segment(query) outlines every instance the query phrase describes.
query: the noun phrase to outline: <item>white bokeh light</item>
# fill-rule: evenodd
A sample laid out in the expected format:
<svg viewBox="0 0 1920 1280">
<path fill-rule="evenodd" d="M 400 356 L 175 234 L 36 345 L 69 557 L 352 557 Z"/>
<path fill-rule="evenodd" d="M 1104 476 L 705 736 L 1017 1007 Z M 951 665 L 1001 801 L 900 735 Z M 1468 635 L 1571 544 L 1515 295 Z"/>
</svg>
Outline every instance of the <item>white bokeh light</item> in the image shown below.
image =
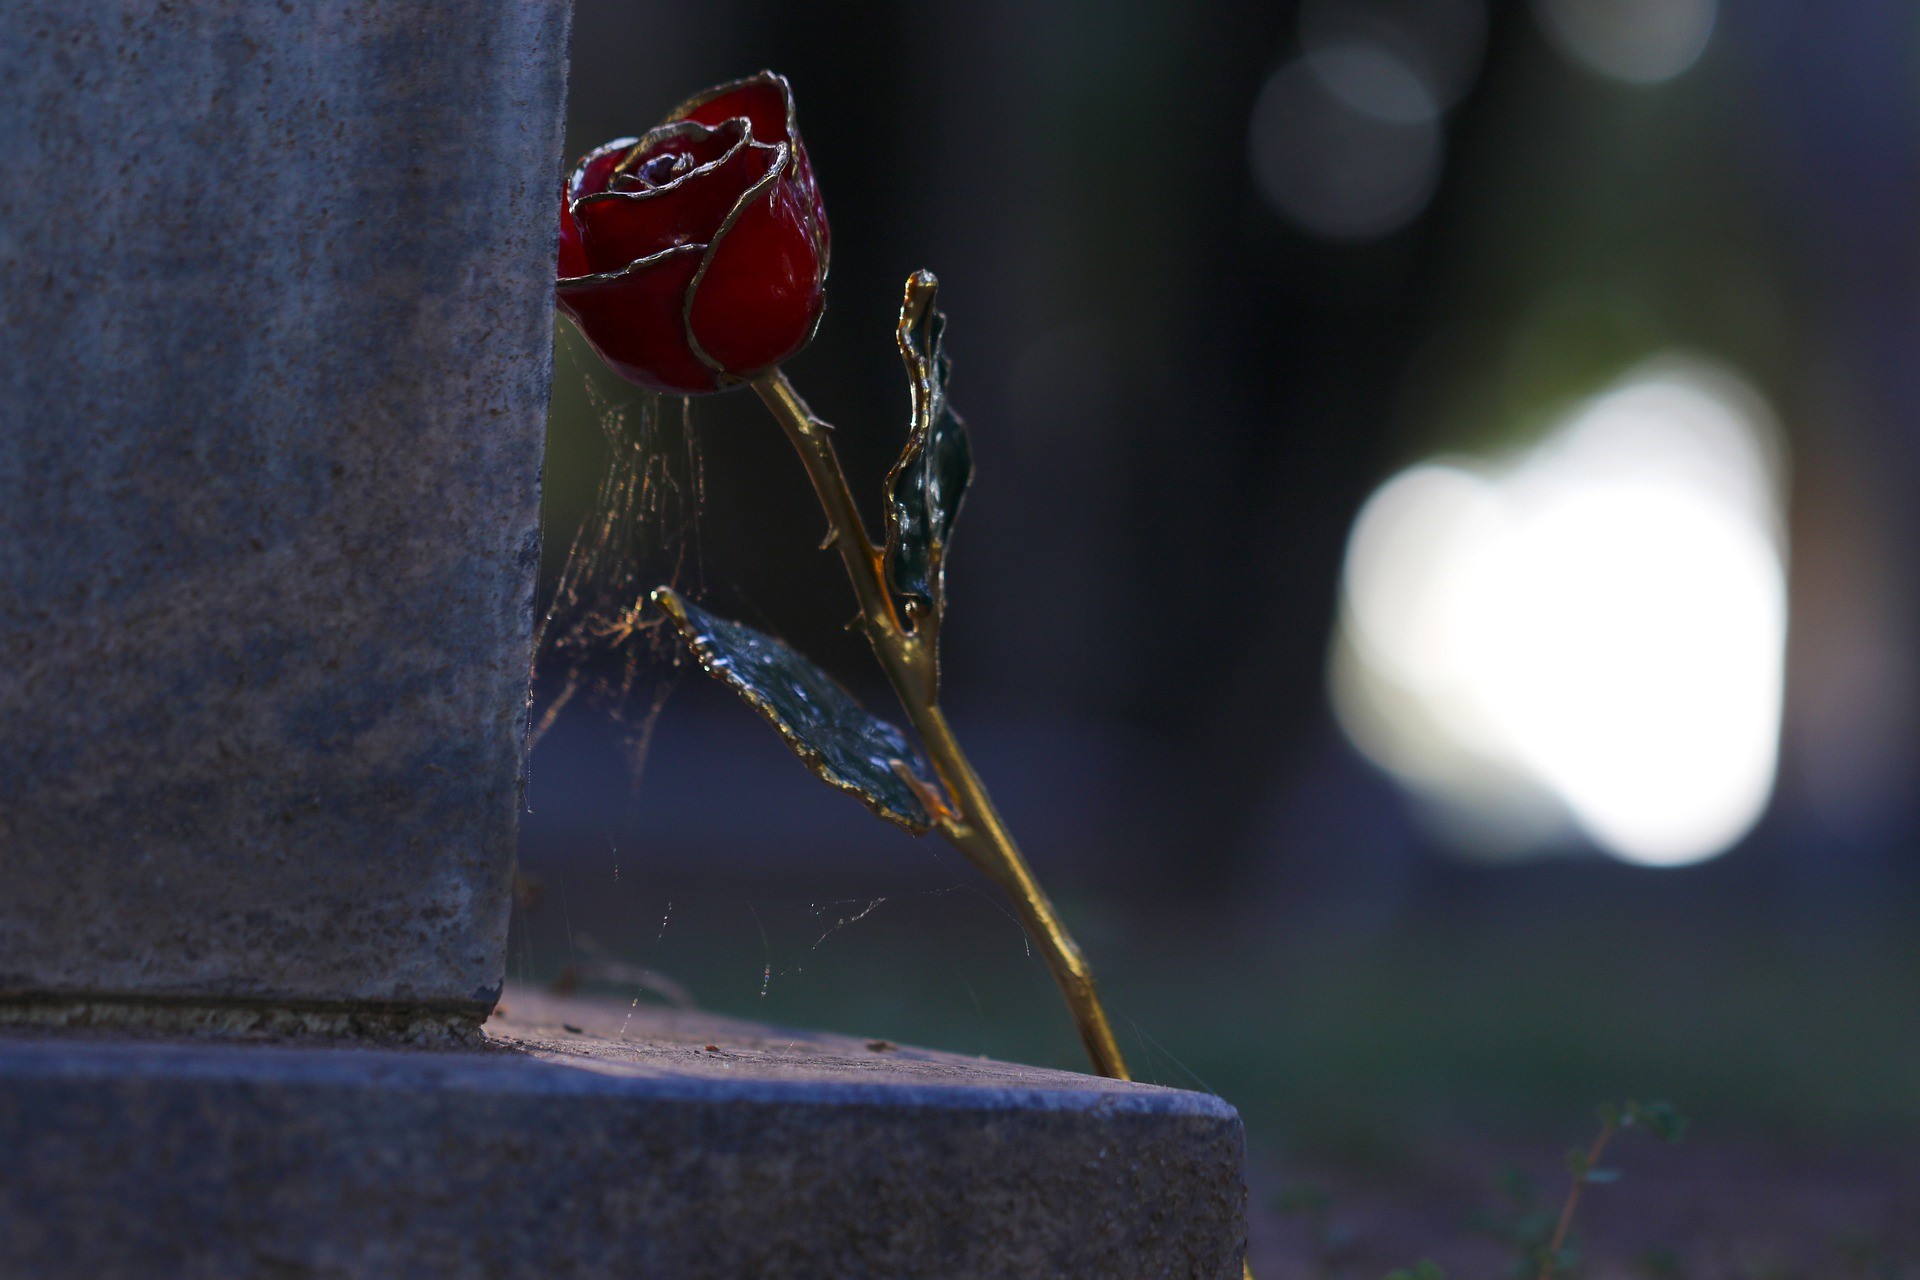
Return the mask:
<svg viewBox="0 0 1920 1280">
<path fill-rule="evenodd" d="M 1707 45 L 1717 18 L 1717 0 L 1535 0 L 1534 9 L 1539 25 L 1552 42 L 1573 61 L 1605 76 L 1633 83 L 1651 84 L 1669 80 L 1693 66 Z"/>
<path fill-rule="evenodd" d="M 1486 0 L 1302 0 L 1297 14 L 1301 45 L 1309 54 L 1362 43 L 1391 49 L 1419 78 L 1433 100 L 1444 110 L 1457 104 L 1476 80 L 1483 59 L 1487 24 Z"/>
<path fill-rule="evenodd" d="M 1551 796 L 1589 839 L 1625 859 L 1655 866 L 1693 862 L 1725 850 L 1755 823 L 1772 789 L 1781 711 L 1787 610 L 1780 522 L 1781 461 L 1776 436 L 1762 402 L 1743 384 L 1710 365 L 1669 360 L 1643 368 L 1583 406 L 1537 447 L 1499 466 L 1425 463 L 1390 479 L 1363 508 L 1349 545 L 1333 691 L 1342 720 L 1362 750 L 1424 794 L 1455 810 L 1479 810 L 1489 831 L 1524 827 L 1539 843 L 1541 800 Z"/>
<path fill-rule="evenodd" d="M 1276 211 L 1308 232 L 1333 240 L 1369 240 L 1393 233 L 1410 223 L 1428 205 L 1440 173 L 1443 149 L 1440 109 L 1424 81 L 1403 59 L 1380 44 L 1355 41 L 1319 48 L 1298 56 L 1274 72 L 1258 95 L 1249 126 L 1249 160 L 1258 189 Z"/>
</svg>

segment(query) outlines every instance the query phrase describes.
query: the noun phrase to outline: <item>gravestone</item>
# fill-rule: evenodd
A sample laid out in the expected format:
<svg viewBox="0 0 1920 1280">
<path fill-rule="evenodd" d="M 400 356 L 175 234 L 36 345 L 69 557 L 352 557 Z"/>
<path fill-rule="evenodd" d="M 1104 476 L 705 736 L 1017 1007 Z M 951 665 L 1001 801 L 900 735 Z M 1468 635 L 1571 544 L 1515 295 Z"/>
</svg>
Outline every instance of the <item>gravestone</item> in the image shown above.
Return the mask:
<svg viewBox="0 0 1920 1280">
<path fill-rule="evenodd" d="M 0 10 L 0 1272 L 11 1277 L 1236 1275 L 1243 1232 L 1240 1121 L 1206 1096 L 700 1017 L 553 1005 L 501 987 L 526 715 L 567 23 L 566 0 L 14 3 Z"/>
<path fill-rule="evenodd" d="M 519 787 L 550 340 L 552 242 L 568 13 L 566 0 L 445 0 L 384 4 L 15 0 L 0 18 L 0 739 L 0 994 L 38 1016 L 337 1019 L 478 1022 L 500 985 Z"/>
</svg>

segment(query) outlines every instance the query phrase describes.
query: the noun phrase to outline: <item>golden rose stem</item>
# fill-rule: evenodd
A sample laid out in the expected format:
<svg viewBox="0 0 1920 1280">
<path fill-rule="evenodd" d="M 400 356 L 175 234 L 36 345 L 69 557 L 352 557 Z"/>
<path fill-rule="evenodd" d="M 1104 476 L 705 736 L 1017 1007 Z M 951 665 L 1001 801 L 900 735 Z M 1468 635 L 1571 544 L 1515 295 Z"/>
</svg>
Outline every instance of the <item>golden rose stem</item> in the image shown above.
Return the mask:
<svg viewBox="0 0 1920 1280">
<path fill-rule="evenodd" d="M 936 704 L 908 708 L 909 716 L 944 782 L 959 805 L 959 815 L 940 819 L 939 831 L 1006 891 L 1029 933 L 1035 939 L 1067 1003 L 1095 1073 L 1124 1081 L 1131 1078 L 1102 1004 L 1090 967 L 1034 876 Z"/>
<path fill-rule="evenodd" d="M 958 743 L 936 701 L 935 656 L 930 628 L 911 633 L 903 628 L 885 579 L 881 555 L 869 538 L 823 422 L 815 418 L 778 367 L 755 378 L 751 383 L 800 455 L 828 519 L 831 541 L 838 547 L 861 609 L 860 625 L 958 811 L 937 817 L 938 831 L 1006 891 L 1064 995 L 1095 1072 L 1120 1080 L 1131 1079 L 1107 1018 L 1088 965 L 1032 873 Z"/>
</svg>

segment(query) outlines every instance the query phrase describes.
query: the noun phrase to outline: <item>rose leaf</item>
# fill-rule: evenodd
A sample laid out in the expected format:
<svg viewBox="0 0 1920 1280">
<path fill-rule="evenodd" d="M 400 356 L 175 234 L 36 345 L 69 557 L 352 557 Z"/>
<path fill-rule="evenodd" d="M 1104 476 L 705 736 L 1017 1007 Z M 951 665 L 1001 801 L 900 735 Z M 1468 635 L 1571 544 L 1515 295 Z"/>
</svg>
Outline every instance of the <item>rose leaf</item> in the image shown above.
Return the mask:
<svg viewBox="0 0 1920 1280">
<path fill-rule="evenodd" d="M 931 828 L 942 792 L 922 757 L 901 730 L 867 712 L 841 684 L 785 642 L 747 626 L 715 616 L 662 587 L 652 597 L 665 610 L 705 671 L 728 684 L 778 730 L 790 749 L 822 780 L 859 798 L 870 810 L 919 836 Z"/>
<path fill-rule="evenodd" d="M 895 336 L 909 377 L 912 415 L 907 446 L 885 481 L 886 540 L 884 562 L 890 586 L 915 615 L 930 618 L 936 630 L 944 608 L 944 563 L 954 525 L 973 471 L 972 454 L 964 426 L 948 405 L 946 393 L 949 365 L 941 343 L 946 317 L 936 308 L 937 280 L 930 272 L 916 271 L 907 281 Z"/>
</svg>

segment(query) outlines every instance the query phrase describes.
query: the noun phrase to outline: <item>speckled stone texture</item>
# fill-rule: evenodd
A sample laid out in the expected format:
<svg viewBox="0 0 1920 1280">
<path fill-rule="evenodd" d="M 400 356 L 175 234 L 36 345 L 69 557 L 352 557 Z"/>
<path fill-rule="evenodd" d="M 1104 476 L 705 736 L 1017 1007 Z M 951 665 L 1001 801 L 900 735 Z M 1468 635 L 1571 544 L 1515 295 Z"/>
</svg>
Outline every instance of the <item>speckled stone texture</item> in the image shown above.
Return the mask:
<svg viewBox="0 0 1920 1280">
<path fill-rule="evenodd" d="M 8 0 L 0 25 L 0 997 L 170 997 L 183 1001 L 372 1002 L 444 1016 L 483 1016 L 502 975 L 537 548 L 538 483 L 550 358 L 552 249 L 569 8 L 566 0 L 313 0 L 286 6 L 247 0 Z M 135 1106 L 139 1089 L 192 1090 L 154 1077 L 98 1104 Z"/>
<path fill-rule="evenodd" d="M 622 1280 L 979 1277 L 1135 1280 L 1238 1277 L 1244 1230 L 1241 1123 L 1231 1107 L 1205 1095 L 692 1015 L 549 1001 L 510 991 L 485 1048 L 466 1052 L 93 1039 L 45 1034 L 0 1039 L 0 1273 L 13 1280 L 266 1277 Z"/>
</svg>

